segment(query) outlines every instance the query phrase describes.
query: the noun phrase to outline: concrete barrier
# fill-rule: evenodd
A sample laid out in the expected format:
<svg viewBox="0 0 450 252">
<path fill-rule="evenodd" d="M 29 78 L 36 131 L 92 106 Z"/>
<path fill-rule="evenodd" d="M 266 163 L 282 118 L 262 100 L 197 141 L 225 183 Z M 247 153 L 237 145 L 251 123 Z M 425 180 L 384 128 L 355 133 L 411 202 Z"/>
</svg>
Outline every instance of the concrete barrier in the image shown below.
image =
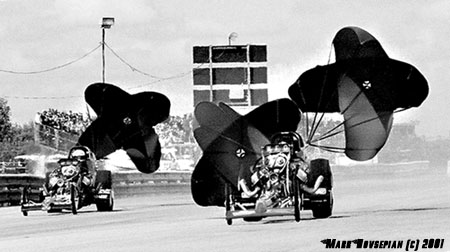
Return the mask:
<svg viewBox="0 0 450 252">
<path fill-rule="evenodd" d="M 191 172 L 179 172 L 175 171 L 173 172 L 157 172 L 150 174 L 146 174 L 138 172 L 120 172 L 112 174 L 114 194 L 118 197 L 123 197 L 136 195 L 151 194 L 178 193 L 190 192 L 190 184 Z"/>
<path fill-rule="evenodd" d="M 349 179 L 355 178 L 356 179 L 362 176 L 380 177 L 393 176 L 391 177 L 399 176 L 403 176 L 412 175 L 415 173 L 420 173 L 425 172 L 430 169 L 428 161 L 415 161 L 413 162 L 409 162 L 389 164 L 364 164 L 344 166 L 335 165 L 331 165 L 332 170 L 334 177 L 345 177 Z"/>
</svg>

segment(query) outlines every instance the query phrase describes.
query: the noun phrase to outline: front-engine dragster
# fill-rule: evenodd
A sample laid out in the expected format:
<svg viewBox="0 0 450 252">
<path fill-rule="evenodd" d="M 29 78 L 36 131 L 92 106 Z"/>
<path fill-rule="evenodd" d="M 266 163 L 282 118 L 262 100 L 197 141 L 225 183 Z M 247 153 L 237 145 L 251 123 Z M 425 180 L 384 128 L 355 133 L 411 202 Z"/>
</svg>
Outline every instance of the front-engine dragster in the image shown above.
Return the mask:
<svg viewBox="0 0 450 252">
<path fill-rule="evenodd" d="M 51 212 L 60 212 L 63 210 L 69 210 L 75 215 L 80 208 L 95 203 L 98 211 L 113 211 L 114 196 L 112 188 L 111 172 L 106 170 L 98 170 L 95 155 L 86 146 L 77 146 L 72 148 L 69 152 L 68 158 L 58 160 L 59 167 L 46 174 L 45 181 L 41 189 L 40 200 L 36 202 L 30 199 L 30 187 L 24 187 L 22 195 L 22 201 L 21 210 L 24 216 L 27 216 L 29 211 L 40 210 Z"/>
<path fill-rule="evenodd" d="M 262 147 L 261 156 L 250 169 L 241 171 L 238 184 L 238 191 L 228 184 L 226 188 L 226 219 L 228 224 L 232 225 L 232 219 L 241 218 L 248 221 L 258 221 L 265 217 L 273 216 L 294 215 L 296 221 L 300 221 L 300 210 L 312 210 L 314 218 L 326 218 L 331 216 L 333 204 L 332 187 L 332 175 L 328 160 L 322 159 L 315 159 L 308 163 L 302 149 L 304 145 L 300 135 L 295 132 L 281 132 L 274 135 L 271 139 L 271 143 Z"/>
</svg>

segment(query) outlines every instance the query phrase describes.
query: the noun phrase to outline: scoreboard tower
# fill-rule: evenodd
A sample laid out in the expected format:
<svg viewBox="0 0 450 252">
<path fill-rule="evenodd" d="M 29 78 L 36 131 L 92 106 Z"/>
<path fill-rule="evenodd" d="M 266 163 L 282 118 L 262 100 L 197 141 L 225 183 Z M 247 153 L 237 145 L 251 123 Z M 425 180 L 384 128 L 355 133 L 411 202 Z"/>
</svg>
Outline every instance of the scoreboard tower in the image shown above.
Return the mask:
<svg viewBox="0 0 450 252">
<path fill-rule="evenodd" d="M 267 74 L 267 49 L 266 45 L 247 45 L 206 46 L 193 46 L 193 78 L 194 106 L 203 101 L 208 101 L 218 103 L 219 101 L 224 102 L 243 114 L 244 113 L 268 101 Z"/>
</svg>

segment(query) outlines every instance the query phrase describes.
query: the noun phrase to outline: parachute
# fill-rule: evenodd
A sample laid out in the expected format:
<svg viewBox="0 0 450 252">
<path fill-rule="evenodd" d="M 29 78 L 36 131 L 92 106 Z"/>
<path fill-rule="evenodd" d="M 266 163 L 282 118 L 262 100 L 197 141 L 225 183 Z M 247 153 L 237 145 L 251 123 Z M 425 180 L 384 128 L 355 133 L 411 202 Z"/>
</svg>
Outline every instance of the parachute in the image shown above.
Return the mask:
<svg viewBox="0 0 450 252">
<path fill-rule="evenodd" d="M 394 113 L 408 108 L 420 106 L 428 94 L 428 85 L 424 76 L 412 65 L 389 58 L 379 42 L 369 32 L 357 27 L 345 27 L 338 32 L 333 40 L 336 62 L 323 66 L 318 66 L 303 73 L 293 85 L 288 90 L 289 95 L 302 112 L 327 113 L 339 112 L 344 116 L 345 142 L 344 152 L 351 160 L 364 161 L 373 158 L 384 145 L 389 135 L 392 126 Z M 318 126 L 311 126 L 307 144 L 332 151 L 337 151 L 341 148 L 330 146 L 320 146 L 317 142 L 337 134 L 331 131 L 315 139 L 313 135 Z M 318 120 L 318 124 L 323 119 L 323 114 Z"/>
<path fill-rule="evenodd" d="M 203 152 L 202 156 L 195 168 L 191 180 L 191 186 L 193 198 L 196 203 L 203 206 L 214 205 L 223 206 L 225 200 L 224 191 L 227 183 L 236 188 L 239 176 L 250 176 L 244 172 L 251 172 L 248 168 L 252 166 L 260 156 L 261 147 L 269 143 L 270 136 L 281 131 L 295 131 L 300 121 L 300 113 L 296 105 L 289 99 L 280 99 L 263 104 L 246 115 L 242 116 L 224 103 L 215 104 L 210 102 L 202 102 L 197 105 L 194 112 L 195 117 L 199 125 L 194 131 L 194 136 Z"/>
<path fill-rule="evenodd" d="M 85 91 L 85 100 L 97 114 L 97 119 L 92 122 L 83 133 L 78 140 L 78 144 L 87 146 L 95 153 L 98 158 L 102 158 L 118 149 L 123 148 L 136 166 L 139 171 L 146 173 L 154 172 L 158 168 L 161 155 L 161 147 L 156 133 L 152 127 L 167 119 L 169 115 L 170 107 L 170 102 L 168 98 L 162 94 L 154 92 L 143 92 L 131 95 L 118 87 L 111 84 L 101 83 L 94 83 L 87 87 Z"/>
</svg>

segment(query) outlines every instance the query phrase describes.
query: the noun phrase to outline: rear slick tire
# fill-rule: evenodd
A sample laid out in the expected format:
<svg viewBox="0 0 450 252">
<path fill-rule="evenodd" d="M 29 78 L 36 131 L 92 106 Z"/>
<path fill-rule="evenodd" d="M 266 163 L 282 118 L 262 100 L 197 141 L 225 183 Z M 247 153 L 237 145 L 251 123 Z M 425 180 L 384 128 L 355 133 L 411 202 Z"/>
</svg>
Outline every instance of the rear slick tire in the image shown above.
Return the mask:
<svg viewBox="0 0 450 252">
<path fill-rule="evenodd" d="M 332 215 L 333 203 L 333 195 L 331 191 L 329 193 L 329 198 L 327 203 L 325 204 L 321 204 L 312 208 L 312 213 L 314 218 L 316 218 L 321 219 L 330 217 Z"/>
<path fill-rule="evenodd" d="M 108 199 L 104 200 L 98 200 L 96 203 L 97 211 L 102 211 L 100 212 L 109 211 L 113 211 L 114 203 L 114 194 L 112 190 L 110 195 L 108 195 Z"/>
</svg>

